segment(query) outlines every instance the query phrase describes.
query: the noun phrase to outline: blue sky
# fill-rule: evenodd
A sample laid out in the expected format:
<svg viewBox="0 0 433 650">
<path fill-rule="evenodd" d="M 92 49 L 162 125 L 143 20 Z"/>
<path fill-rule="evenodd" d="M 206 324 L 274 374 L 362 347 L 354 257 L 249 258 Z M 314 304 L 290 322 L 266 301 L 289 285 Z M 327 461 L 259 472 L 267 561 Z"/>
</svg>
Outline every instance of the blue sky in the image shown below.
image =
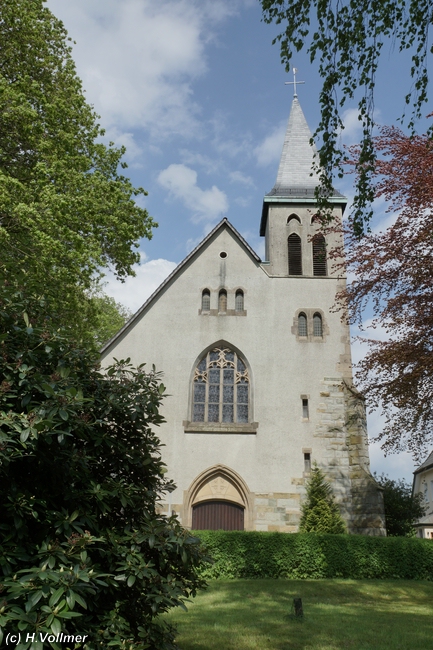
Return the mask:
<svg viewBox="0 0 433 650">
<path fill-rule="evenodd" d="M 258 233 L 263 196 L 274 184 L 293 92 L 284 82 L 294 79 L 281 65 L 278 46 L 271 44 L 277 28 L 262 23 L 259 0 L 73 0 L 49 0 L 48 6 L 60 18 L 74 41 L 73 54 L 89 102 L 94 105 L 109 139 L 127 148 L 128 173 L 135 185 L 144 187 L 150 194 L 141 202 L 159 224 L 151 241 L 144 240 L 140 246 L 142 261 L 135 276 L 122 285 L 109 276 L 106 291 L 135 311 L 173 269 L 222 217 L 226 216 L 260 255 L 264 256 L 264 244 Z M 376 118 L 379 123 L 393 124 L 404 111 L 404 96 L 409 89 L 409 60 L 391 49 L 383 55 L 383 65 L 377 76 Z M 292 63 L 298 68 L 298 79 L 306 82 L 298 88 L 299 99 L 312 132 L 319 121 L 318 99 L 320 84 L 316 66 L 310 64 L 308 56 L 302 51 Z M 374 444 L 371 448 L 372 469 L 411 480 L 412 462 L 405 454 L 385 458 Z M 355 102 L 347 107 L 343 116 L 346 127 L 341 140 L 349 144 L 357 141 L 360 133 Z M 350 177 L 335 185 L 350 198 L 353 193 Z M 370 433 L 380 429 L 380 417 L 370 417 Z M 384 204 L 377 206 L 378 224 L 383 217 Z M 362 351 L 356 346 L 353 357 L 358 358 Z"/>
</svg>

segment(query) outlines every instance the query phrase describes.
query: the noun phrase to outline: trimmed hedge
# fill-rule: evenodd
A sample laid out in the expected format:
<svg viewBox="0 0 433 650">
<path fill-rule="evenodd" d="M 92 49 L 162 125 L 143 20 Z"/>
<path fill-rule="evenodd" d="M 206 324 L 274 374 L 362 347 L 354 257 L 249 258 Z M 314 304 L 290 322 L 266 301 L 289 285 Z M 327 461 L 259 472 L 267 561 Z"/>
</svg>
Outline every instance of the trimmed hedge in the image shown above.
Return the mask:
<svg viewBox="0 0 433 650">
<path fill-rule="evenodd" d="M 203 569 L 201 574 L 205 579 L 222 578 L 285 578 L 302 579 L 306 578 L 397 579 L 433 580 L 433 541 L 411 538 L 397 538 L 373 537 L 354 535 L 340 535 L 305 533 L 288 534 L 275 532 L 217 531 L 196 531 L 192 533 L 201 539 L 213 561 Z"/>
</svg>

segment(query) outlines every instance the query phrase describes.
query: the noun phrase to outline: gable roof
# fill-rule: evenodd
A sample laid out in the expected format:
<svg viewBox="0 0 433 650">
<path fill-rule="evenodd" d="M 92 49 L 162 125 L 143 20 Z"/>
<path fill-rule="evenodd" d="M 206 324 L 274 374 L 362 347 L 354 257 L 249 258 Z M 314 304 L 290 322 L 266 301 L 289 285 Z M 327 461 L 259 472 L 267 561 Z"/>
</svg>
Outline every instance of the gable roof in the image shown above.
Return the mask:
<svg viewBox="0 0 433 650">
<path fill-rule="evenodd" d="M 414 475 L 433 466 L 433 451 L 432 451 L 424 462 L 414 471 Z"/>
<path fill-rule="evenodd" d="M 184 259 L 149 297 L 138 310 L 116 334 L 101 348 L 100 353 L 103 354 L 139 317 L 143 312 L 156 298 L 165 287 L 173 281 L 187 263 L 197 255 L 219 230 L 226 228 L 230 231 L 239 242 L 253 258 L 256 262 L 261 263 L 261 259 L 241 235 L 228 220 L 227 218 L 223 218 L 209 233 Z"/>
</svg>

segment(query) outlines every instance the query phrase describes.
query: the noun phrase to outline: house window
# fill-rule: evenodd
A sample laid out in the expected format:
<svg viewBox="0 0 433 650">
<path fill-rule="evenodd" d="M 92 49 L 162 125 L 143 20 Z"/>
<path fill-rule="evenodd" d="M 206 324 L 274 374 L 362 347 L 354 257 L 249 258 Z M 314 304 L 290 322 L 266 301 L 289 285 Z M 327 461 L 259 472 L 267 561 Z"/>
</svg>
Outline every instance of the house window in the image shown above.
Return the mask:
<svg viewBox="0 0 433 650">
<path fill-rule="evenodd" d="M 289 270 L 289 275 L 302 275 L 302 261 L 301 242 L 301 238 L 297 234 L 293 233 L 288 237 L 288 248 Z"/>
<path fill-rule="evenodd" d="M 227 310 L 227 293 L 224 289 L 219 292 L 218 311 L 221 312 L 226 312 Z"/>
<path fill-rule="evenodd" d="M 313 237 L 312 247 L 313 249 L 313 276 L 327 276 L 326 246 L 325 237 L 320 232 Z"/>
<path fill-rule="evenodd" d="M 298 317 L 298 336 L 305 337 L 307 337 L 307 318 L 305 314 L 304 313 L 300 313 Z"/>
<path fill-rule="evenodd" d="M 217 347 L 207 353 L 200 361 L 194 372 L 193 383 L 193 409 L 192 418 L 193 422 L 248 423 L 249 409 L 249 377 L 245 362 L 234 351 L 227 348 Z"/>
<path fill-rule="evenodd" d="M 209 311 L 210 309 L 210 292 L 208 289 L 204 289 L 202 293 L 202 311 Z"/>
<path fill-rule="evenodd" d="M 239 289 L 239 290 L 236 291 L 235 298 L 235 311 L 243 311 L 244 309 L 244 295 L 243 291 Z"/>
<path fill-rule="evenodd" d="M 304 419 L 308 419 L 309 417 L 309 410 L 308 399 L 304 398 L 302 398 L 302 416 Z"/>
<path fill-rule="evenodd" d="M 323 331 L 322 318 L 320 314 L 319 313 L 315 313 L 313 317 L 313 335 L 316 337 L 322 337 L 323 335 Z"/>
</svg>

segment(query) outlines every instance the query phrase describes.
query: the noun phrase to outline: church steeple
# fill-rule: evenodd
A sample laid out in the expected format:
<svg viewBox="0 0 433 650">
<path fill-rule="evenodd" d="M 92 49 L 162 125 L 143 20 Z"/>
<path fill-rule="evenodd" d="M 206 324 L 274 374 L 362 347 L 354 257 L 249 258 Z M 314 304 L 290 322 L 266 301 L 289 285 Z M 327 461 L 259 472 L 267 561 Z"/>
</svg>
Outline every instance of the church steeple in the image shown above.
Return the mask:
<svg viewBox="0 0 433 650">
<path fill-rule="evenodd" d="M 264 198 L 260 231 L 261 236 L 265 236 L 269 208 L 270 204 L 281 203 L 315 203 L 315 189 L 320 184 L 319 175 L 312 167 L 318 164 L 318 153 L 315 145 L 310 143 L 312 136 L 296 94 L 292 104 L 286 131 L 275 185 L 270 192 L 266 194 Z M 334 190 L 333 196 L 328 198 L 330 202 L 342 205 L 343 209 L 346 202 L 345 196 Z"/>
<path fill-rule="evenodd" d="M 283 147 L 275 185 L 267 196 L 297 196 L 302 197 L 313 192 L 319 182 L 318 174 L 312 170 L 313 163 L 318 163 L 317 148 L 309 143 L 312 136 L 298 99 L 294 96 L 285 135 Z"/>
</svg>

